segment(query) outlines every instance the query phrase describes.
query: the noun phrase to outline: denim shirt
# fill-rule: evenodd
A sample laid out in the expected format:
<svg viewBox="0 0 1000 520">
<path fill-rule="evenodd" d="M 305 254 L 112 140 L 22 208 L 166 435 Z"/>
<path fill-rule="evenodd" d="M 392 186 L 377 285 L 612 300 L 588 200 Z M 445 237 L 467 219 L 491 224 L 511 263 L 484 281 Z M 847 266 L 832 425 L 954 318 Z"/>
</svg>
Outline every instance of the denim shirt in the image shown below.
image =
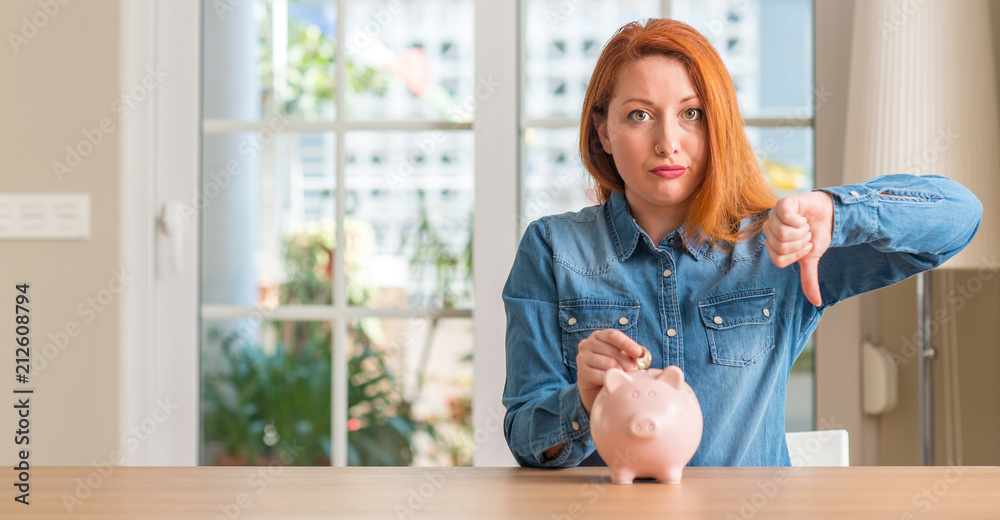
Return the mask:
<svg viewBox="0 0 1000 520">
<path fill-rule="evenodd" d="M 652 353 L 652 367 L 679 366 L 699 399 L 705 420 L 702 440 L 689 466 L 786 466 L 791 463 L 784 436 L 786 392 L 790 368 L 810 337 L 826 307 L 857 294 L 887 286 L 939 265 L 965 247 L 977 232 L 983 208 L 977 198 L 960 184 L 940 176 L 888 175 L 859 184 L 825 189 L 834 201 L 832 244 L 820 260 L 818 272 L 823 305 L 814 307 L 802 293 L 798 263 L 778 269 L 769 258 L 761 232 L 734 245 L 707 242 L 699 246 L 683 241 L 683 228 L 670 233 L 656 246 L 631 217 L 625 197 L 616 191 L 606 203 L 573 213 L 544 217 L 531 223 L 523 236 L 503 292 L 506 315 L 505 437 L 515 458 L 521 466 L 566 467 L 581 465 L 595 450 L 576 382 L 576 358 L 579 342 L 598 329 L 620 329 Z M 549 461 L 542 452 L 563 442 L 564 449 Z"/>
</svg>

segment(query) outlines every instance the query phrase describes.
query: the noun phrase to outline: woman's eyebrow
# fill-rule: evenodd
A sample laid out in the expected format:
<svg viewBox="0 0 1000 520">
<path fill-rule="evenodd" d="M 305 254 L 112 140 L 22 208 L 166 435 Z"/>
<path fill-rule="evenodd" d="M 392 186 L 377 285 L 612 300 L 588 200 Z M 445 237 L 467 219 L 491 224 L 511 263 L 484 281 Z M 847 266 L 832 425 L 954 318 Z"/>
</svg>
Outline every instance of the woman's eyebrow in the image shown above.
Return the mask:
<svg viewBox="0 0 1000 520">
<path fill-rule="evenodd" d="M 651 105 L 653 104 L 653 102 L 645 98 L 630 98 L 625 100 L 622 104 L 633 103 L 633 102 Z"/>
<path fill-rule="evenodd" d="M 634 102 L 650 105 L 654 104 L 651 100 L 644 98 L 629 98 L 622 102 L 623 105 Z M 683 104 L 687 103 L 692 100 L 697 100 L 699 99 L 697 94 L 692 94 L 682 99 L 678 104 Z"/>
</svg>

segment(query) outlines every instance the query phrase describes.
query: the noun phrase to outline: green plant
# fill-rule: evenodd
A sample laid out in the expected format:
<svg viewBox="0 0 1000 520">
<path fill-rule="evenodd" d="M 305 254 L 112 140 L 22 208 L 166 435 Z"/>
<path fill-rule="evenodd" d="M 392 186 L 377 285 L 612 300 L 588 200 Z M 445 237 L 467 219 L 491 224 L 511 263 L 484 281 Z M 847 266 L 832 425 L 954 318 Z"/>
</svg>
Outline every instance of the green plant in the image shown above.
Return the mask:
<svg viewBox="0 0 1000 520">
<path fill-rule="evenodd" d="M 299 115 L 314 115 L 324 113 L 332 108 L 335 96 L 335 60 L 336 40 L 323 33 L 320 27 L 294 17 L 288 17 L 288 29 L 287 66 L 283 72 L 285 80 L 282 85 L 275 85 L 275 76 L 272 43 L 270 38 L 272 19 L 270 4 L 265 5 L 266 10 L 260 20 L 258 44 L 258 74 L 262 84 L 261 103 L 265 110 L 277 99 L 284 113 Z M 349 59 L 346 64 L 348 95 L 365 92 L 381 96 L 387 91 L 391 75 Z M 276 95 L 276 89 L 281 89 L 280 97 Z"/>
<path fill-rule="evenodd" d="M 461 250 L 456 251 L 454 246 L 441 237 L 431 218 L 425 190 L 417 189 L 416 193 L 418 201 L 418 214 L 416 219 L 404 226 L 402 248 L 412 246 L 414 251 L 410 258 L 410 263 L 418 280 L 424 280 L 427 268 L 433 269 L 434 288 L 429 306 L 439 305 L 445 308 L 454 308 L 471 297 L 472 249 L 471 232 Z M 471 214 L 467 219 L 464 227 L 467 231 L 472 229 Z"/>
<path fill-rule="evenodd" d="M 254 464 L 273 459 L 276 455 L 274 446 L 280 440 L 289 440 L 302 449 L 297 464 L 328 464 L 331 456 L 330 435 L 331 357 L 329 324 L 325 322 L 266 322 L 277 341 L 272 353 L 250 340 L 243 331 L 211 333 L 204 357 L 204 403 L 203 421 L 206 440 L 222 447 L 222 457 L 237 463 Z M 348 327 L 349 341 L 357 349 L 348 360 L 349 463 L 353 465 L 407 465 L 412 462 L 414 433 L 423 432 L 435 439 L 435 427 L 416 420 L 412 413 L 412 404 L 403 394 L 397 379 L 386 362 L 386 354 L 372 338 L 380 335 L 371 321 L 357 320 Z M 298 304 L 325 304 L 329 297 L 335 244 L 333 224 L 328 223 L 291 232 L 284 240 L 288 281 L 280 287 L 282 301 Z M 349 303 L 363 306 L 370 296 L 370 290 L 348 285 Z M 362 240 L 359 236 L 369 232 L 362 225 L 349 222 L 346 231 L 348 240 Z M 348 255 L 345 268 L 357 269 L 359 259 Z"/>
<path fill-rule="evenodd" d="M 434 426 L 414 420 L 411 409 L 411 403 L 400 395 L 398 382 L 386 365 L 384 356 L 369 346 L 363 346 L 358 354 L 350 358 L 348 365 L 350 380 L 348 394 L 351 422 L 348 426 L 348 465 L 378 465 L 382 466 L 409 465 L 412 461 L 414 450 L 412 444 L 414 434 L 418 431 L 424 431 L 434 438 L 435 434 Z"/>
<path fill-rule="evenodd" d="M 223 337 L 214 337 L 220 347 L 213 358 L 207 358 L 205 365 L 203 419 L 206 440 L 219 441 L 224 447 L 223 456 L 237 463 L 253 465 L 265 463 L 277 457 L 276 448 L 280 441 L 288 441 L 301 448 L 292 464 L 317 465 L 330 464 L 330 384 L 329 341 L 322 341 L 318 334 L 307 343 L 293 350 L 279 343 L 273 353 L 268 354 L 259 346 L 243 340 L 237 332 Z"/>
</svg>

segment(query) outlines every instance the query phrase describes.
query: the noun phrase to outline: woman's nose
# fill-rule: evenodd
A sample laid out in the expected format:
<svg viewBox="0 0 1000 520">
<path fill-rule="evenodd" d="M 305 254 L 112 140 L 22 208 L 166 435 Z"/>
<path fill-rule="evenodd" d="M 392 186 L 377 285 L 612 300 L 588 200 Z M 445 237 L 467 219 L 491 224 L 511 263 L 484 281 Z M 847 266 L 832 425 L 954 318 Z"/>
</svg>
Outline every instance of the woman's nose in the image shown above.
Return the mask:
<svg viewBox="0 0 1000 520">
<path fill-rule="evenodd" d="M 679 137 L 680 129 L 676 122 L 667 120 L 663 123 L 660 128 L 657 140 L 657 144 L 654 148 L 659 155 L 667 156 L 671 155 L 677 151 L 679 147 Z"/>
</svg>

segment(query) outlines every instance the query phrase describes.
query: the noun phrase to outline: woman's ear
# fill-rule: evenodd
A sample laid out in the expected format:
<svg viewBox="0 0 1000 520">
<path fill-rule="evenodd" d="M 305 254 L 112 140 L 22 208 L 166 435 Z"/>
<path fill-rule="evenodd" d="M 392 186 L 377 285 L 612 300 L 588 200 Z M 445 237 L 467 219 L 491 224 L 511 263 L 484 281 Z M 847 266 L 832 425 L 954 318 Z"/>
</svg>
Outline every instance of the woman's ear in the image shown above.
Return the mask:
<svg viewBox="0 0 1000 520">
<path fill-rule="evenodd" d="M 595 111 L 592 116 L 592 120 L 602 147 L 605 153 L 612 154 L 612 150 L 610 141 L 607 130 L 607 118 L 606 116 Z"/>
</svg>

